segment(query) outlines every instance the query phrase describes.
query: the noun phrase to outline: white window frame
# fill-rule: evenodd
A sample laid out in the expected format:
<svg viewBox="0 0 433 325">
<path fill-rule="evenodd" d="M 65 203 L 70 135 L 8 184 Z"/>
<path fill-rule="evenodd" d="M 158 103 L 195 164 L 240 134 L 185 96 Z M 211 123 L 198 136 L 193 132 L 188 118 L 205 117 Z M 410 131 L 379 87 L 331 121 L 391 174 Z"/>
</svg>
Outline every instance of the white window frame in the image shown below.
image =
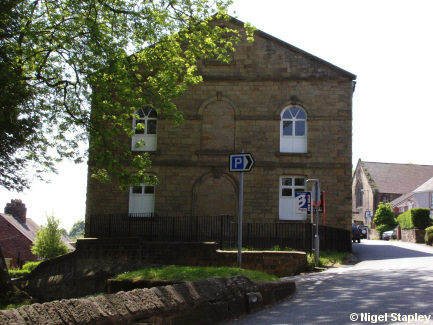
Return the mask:
<svg viewBox="0 0 433 325">
<path fill-rule="evenodd" d="M 306 111 L 302 107 L 295 105 L 290 105 L 283 109 L 281 114 L 280 131 L 280 152 L 297 153 L 307 153 L 308 127 L 307 115 Z M 291 132 L 287 132 L 289 129 L 289 124 L 290 126 Z"/>
<path fill-rule="evenodd" d="M 129 201 L 129 214 L 146 214 L 145 217 L 150 217 L 153 215 L 155 208 L 155 186 L 147 184 L 137 184 L 130 186 Z"/>
<path fill-rule="evenodd" d="M 135 114 L 136 115 L 133 120 L 133 128 L 134 134 L 132 138 L 132 145 L 131 149 L 134 151 L 157 151 L 157 130 L 158 124 L 157 113 L 155 109 L 149 106 L 144 108 L 139 109 Z M 142 141 L 144 141 L 144 145 L 138 147 L 137 144 Z"/>
<path fill-rule="evenodd" d="M 307 179 L 305 176 L 295 175 L 286 175 L 284 176 L 280 176 L 279 181 L 279 220 L 300 220 L 304 221 L 307 220 L 307 215 L 299 214 L 295 213 L 295 192 L 307 192 Z M 300 179 L 303 182 L 299 182 Z M 290 182 L 288 181 L 290 178 Z"/>
</svg>

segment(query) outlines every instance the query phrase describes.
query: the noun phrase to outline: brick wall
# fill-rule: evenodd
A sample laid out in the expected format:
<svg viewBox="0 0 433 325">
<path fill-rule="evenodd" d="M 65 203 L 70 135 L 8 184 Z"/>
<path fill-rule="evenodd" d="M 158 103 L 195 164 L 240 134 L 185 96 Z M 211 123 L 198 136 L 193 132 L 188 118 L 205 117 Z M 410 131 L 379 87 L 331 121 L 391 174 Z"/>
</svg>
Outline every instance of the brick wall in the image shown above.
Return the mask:
<svg viewBox="0 0 433 325">
<path fill-rule="evenodd" d="M 11 266 L 15 268 L 18 267 L 18 257 L 19 257 L 21 265 L 28 261 L 36 261 L 37 257 L 31 253 L 31 248 L 32 242 L 8 222 L 0 215 L 0 245 L 2 249 L 4 256 L 8 258 L 12 258 L 11 262 Z"/>
</svg>

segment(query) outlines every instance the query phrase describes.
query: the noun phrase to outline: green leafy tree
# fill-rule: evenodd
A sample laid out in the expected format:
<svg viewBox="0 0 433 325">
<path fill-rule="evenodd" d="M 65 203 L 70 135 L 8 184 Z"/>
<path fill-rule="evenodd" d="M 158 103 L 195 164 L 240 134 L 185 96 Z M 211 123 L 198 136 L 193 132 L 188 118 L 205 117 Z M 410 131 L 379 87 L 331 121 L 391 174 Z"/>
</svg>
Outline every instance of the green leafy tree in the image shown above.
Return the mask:
<svg viewBox="0 0 433 325">
<path fill-rule="evenodd" d="M 72 240 L 76 240 L 78 238 L 82 238 L 84 237 L 85 227 L 85 223 L 83 219 L 76 221 L 73 225 L 68 235 Z"/>
<path fill-rule="evenodd" d="M 80 162 L 86 158 L 87 153 L 82 143 L 91 137 L 92 175 L 101 181 L 117 180 L 123 186 L 151 181 L 145 172 L 150 163 L 147 154 L 133 154 L 127 149 L 129 141 L 121 141 L 133 135 L 131 119 L 136 116 L 137 109 L 147 106 L 154 107 L 159 114 L 179 124 L 183 118 L 172 102 L 190 86 L 203 80 L 197 71 L 197 60 L 209 58 L 227 61 L 235 43 L 244 36 L 230 26 L 226 12 L 232 0 L 138 0 L 103 1 L 99 0 L 0 0 L 0 105 L 0 186 L 20 191 L 29 186 L 27 170 L 28 165 L 35 165 L 35 174 L 42 178 L 46 171 L 55 171 L 55 163 L 67 158 Z M 247 24 L 245 30 L 250 41 L 253 29 Z M 91 113 L 91 105 L 97 108 Z"/>
<path fill-rule="evenodd" d="M 374 228 L 380 233 L 380 237 L 386 231 L 390 230 L 396 227 L 397 225 L 397 221 L 395 217 L 395 214 L 390 203 L 385 203 L 380 202 L 378 208 L 375 213 L 375 215 L 373 221 L 376 227 Z"/>
<path fill-rule="evenodd" d="M 37 232 L 35 241 L 32 246 L 31 250 L 33 254 L 37 255 L 47 260 L 68 253 L 68 249 L 65 243 L 62 239 L 63 228 L 62 230 L 59 226 L 60 222 L 61 221 L 53 216 L 47 216 L 47 224 L 41 227 Z"/>
</svg>

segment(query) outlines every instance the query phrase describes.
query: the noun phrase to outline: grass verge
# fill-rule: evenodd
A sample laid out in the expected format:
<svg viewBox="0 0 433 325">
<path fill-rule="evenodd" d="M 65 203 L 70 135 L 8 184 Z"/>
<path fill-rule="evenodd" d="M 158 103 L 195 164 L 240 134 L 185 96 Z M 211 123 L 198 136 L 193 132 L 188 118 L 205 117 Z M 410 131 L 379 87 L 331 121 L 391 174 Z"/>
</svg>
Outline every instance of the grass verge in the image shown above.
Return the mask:
<svg viewBox="0 0 433 325">
<path fill-rule="evenodd" d="M 337 267 L 343 265 L 344 261 L 350 253 L 348 252 L 326 251 L 320 251 L 319 254 L 319 262 L 320 263 L 316 264 L 315 259 L 315 253 L 307 254 L 307 261 L 309 270 L 313 270 L 316 267 Z"/>
<path fill-rule="evenodd" d="M 273 281 L 281 281 L 278 277 L 261 272 L 233 267 L 206 267 L 184 266 L 165 266 L 167 267 L 149 268 L 123 273 L 116 276 L 116 279 L 129 279 L 138 280 L 142 279 L 157 280 L 193 281 L 207 279 L 211 278 L 232 277 L 239 275 L 244 275 L 254 282 Z"/>
</svg>

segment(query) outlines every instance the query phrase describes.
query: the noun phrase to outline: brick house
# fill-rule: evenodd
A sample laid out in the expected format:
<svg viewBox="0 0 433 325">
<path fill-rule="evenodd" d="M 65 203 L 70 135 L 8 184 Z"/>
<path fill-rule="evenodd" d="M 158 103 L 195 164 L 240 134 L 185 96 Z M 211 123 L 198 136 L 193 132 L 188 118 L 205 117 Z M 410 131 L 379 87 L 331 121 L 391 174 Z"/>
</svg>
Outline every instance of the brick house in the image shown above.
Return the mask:
<svg viewBox="0 0 433 325">
<path fill-rule="evenodd" d="M 12 200 L 11 203 L 7 203 L 3 214 L 0 213 L 0 247 L 9 269 L 11 267 L 15 268 L 20 267 L 26 262 L 38 260 L 38 256 L 34 255 L 31 251 L 31 247 L 36 237 L 36 232 L 41 228 L 38 224 L 26 216 L 27 212 L 27 209 L 24 203 L 19 200 Z M 64 234 L 63 239 L 71 252 L 75 248 L 71 246 L 71 240 Z"/>
<path fill-rule="evenodd" d="M 208 60 L 200 63 L 199 72 L 205 81 L 190 88 L 175 102 L 184 116 L 184 122 L 177 128 L 169 120 L 158 117 L 153 109 L 144 108 L 138 112 L 140 122 L 146 124 L 146 134 L 138 132 L 131 141 L 131 149 L 137 141 L 144 138 L 147 144 L 139 149 L 150 152 L 153 167 L 148 171 L 157 176 L 160 182 L 156 187 L 143 184 L 131 187 L 129 193 L 121 192 L 115 184 L 103 185 L 88 176 L 86 218 L 86 237 L 88 233 L 92 214 L 131 213 L 154 213 L 160 216 L 215 215 L 223 214 L 237 216 L 238 210 L 239 174 L 229 172 L 229 154 L 238 153 L 243 149 L 255 158 L 254 168 L 244 176 L 244 202 L 243 213 L 245 222 L 307 221 L 306 214 L 296 214 L 294 206 L 295 192 L 311 189 L 306 180 L 310 178 L 320 179 L 321 189 L 326 192 L 326 225 L 349 230 L 351 222 L 351 210 L 352 100 L 356 76 L 336 66 L 261 31 L 256 31 L 253 44 L 243 40 L 237 44 L 231 62 L 227 64 Z M 243 23 L 235 19 L 227 23 L 232 28 L 243 29 Z M 91 155 L 88 163 L 91 168 Z"/>
<path fill-rule="evenodd" d="M 359 160 L 352 179 L 352 212 L 353 220 L 358 223 L 369 224 L 365 216 L 367 211 L 371 211 L 371 216 L 374 217 L 375 212 L 380 202 L 387 203 L 392 203 L 393 207 L 397 207 L 398 212 L 404 212 L 414 206 L 414 197 L 413 192 L 433 176 L 433 166 L 428 165 L 402 164 L 367 162 Z"/>
</svg>

